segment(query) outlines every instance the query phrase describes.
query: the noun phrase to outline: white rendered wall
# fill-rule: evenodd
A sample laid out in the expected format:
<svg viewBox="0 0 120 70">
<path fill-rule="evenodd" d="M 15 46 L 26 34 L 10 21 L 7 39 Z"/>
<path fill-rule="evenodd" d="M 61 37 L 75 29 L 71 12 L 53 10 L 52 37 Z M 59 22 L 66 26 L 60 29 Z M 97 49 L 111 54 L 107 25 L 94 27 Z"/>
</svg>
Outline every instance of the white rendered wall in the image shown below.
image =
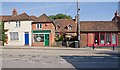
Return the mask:
<svg viewBox="0 0 120 70">
<path fill-rule="evenodd" d="M 22 25 L 20 27 L 16 27 L 16 21 L 13 21 L 9 22 L 5 22 L 4 25 L 4 29 L 8 29 L 8 31 L 4 33 L 8 35 L 8 44 L 5 43 L 4 45 L 8 45 L 13 46 L 11 45 L 18 46 L 24 46 L 25 44 L 25 35 L 24 37 L 25 32 L 29 32 L 29 46 L 31 46 L 31 39 L 32 35 L 31 37 L 32 32 L 31 34 L 32 29 L 30 28 L 32 28 L 31 25 L 32 21 L 20 21 L 20 25 Z M 10 40 L 10 32 L 18 32 L 19 36 L 19 40 L 14 41 Z"/>
</svg>

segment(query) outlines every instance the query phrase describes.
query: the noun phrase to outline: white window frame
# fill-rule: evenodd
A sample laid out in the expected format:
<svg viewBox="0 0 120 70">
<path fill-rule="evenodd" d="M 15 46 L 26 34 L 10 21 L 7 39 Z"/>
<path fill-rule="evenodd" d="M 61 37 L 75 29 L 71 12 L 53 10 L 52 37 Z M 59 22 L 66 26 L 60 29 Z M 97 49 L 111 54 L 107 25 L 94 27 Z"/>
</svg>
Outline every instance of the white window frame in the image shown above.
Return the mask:
<svg viewBox="0 0 120 70">
<path fill-rule="evenodd" d="M 72 30 L 72 25 L 68 25 L 68 30 Z"/>
<path fill-rule="evenodd" d="M 16 27 L 20 27 L 21 25 L 20 26 L 20 21 L 16 21 Z"/>
<path fill-rule="evenodd" d="M 41 29 L 42 28 L 42 24 L 41 23 L 37 23 L 36 26 L 37 29 Z"/>
<path fill-rule="evenodd" d="M 18 32 L 10 32 L 10 40 L 14 41 L 15 40 L 19 40 L 19 36 Z"/>
</svg>

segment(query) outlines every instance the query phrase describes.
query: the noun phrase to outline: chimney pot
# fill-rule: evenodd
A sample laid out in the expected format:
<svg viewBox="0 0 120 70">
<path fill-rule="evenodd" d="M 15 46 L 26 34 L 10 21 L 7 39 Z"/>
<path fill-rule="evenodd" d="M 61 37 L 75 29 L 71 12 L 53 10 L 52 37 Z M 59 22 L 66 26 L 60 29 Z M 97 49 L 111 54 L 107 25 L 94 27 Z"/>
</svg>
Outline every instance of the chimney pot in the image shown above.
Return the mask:
<svg viewBox="0 0 120 70">
<path fill-rule="evenodd" d="M 17 16 L 18 14 L 17 10 L 14 8 L 12 12 L 12 16 Z"/>
</svg>

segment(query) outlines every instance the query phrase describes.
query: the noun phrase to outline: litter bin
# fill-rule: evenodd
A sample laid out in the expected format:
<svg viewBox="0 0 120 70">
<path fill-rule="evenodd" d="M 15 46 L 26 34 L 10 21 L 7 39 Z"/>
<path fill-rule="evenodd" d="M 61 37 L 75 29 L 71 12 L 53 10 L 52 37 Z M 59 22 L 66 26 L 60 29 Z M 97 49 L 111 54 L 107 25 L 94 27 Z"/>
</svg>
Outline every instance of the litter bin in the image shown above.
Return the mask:
<svg viewBox="0 0 120 70">
<path fill-rule="evenodd" d="M 75 48 L 78 48 L 78 41 L 75 41 Z"/>
</svg>

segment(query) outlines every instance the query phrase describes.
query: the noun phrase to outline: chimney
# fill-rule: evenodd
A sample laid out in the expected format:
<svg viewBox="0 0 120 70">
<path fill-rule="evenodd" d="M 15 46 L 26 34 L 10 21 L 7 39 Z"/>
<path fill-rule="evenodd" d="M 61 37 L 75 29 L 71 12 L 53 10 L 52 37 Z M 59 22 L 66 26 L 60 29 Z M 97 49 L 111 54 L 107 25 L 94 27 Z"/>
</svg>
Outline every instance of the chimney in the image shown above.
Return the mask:
<svg viewBox="0 0 120 70">
<path fill-rule="evenodd" d="M 119 16 L 118 13 L 118 11 L 116 9 L 115 16 Z"/>
<path fill-rule="evenodd" d="M 15 9 L 13 9 L 12 14 L 12 16 L 17 16 L 18 14 L 17 10 Z"/>
</svg>

